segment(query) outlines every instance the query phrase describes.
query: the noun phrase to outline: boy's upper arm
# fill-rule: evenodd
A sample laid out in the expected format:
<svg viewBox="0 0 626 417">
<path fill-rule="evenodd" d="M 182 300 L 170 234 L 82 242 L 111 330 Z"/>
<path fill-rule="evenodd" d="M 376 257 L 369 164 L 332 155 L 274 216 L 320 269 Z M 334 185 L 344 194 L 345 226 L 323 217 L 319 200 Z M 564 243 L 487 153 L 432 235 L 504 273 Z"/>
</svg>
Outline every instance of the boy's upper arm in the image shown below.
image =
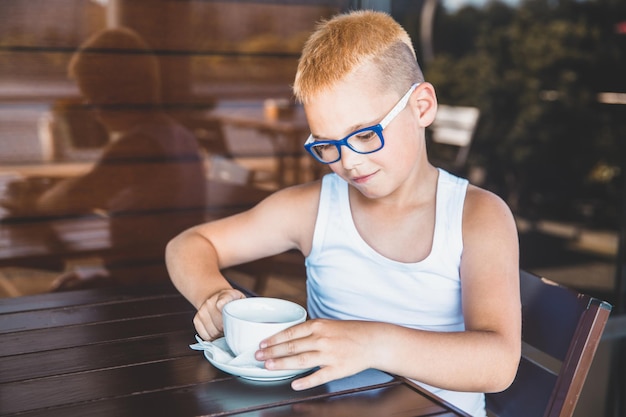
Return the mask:
<svg viewBox="0 0 626 417">
<path fill-rule="evenodd" d="M 277 254 L 292 249 L 299 249 L 305 254 L 309 252 L 319 201 L 320 182 L 314 182 L 281 190 L 271 195 L 251 209 L 241 213 L 197 226 L 194 230 L 199 233 L 213 245 L 217 253 L 220 267 L 223 268 Z"/>
<path fill-rule="evenodd" d="M 487 191 L 470 186 L 466 200 L 463 218 L 463 240 L 464 246 L 461 264 L 461 276 L 464 317 L 467 329 L 494 331 L 505 334 L 511 338 L 519 339 L 521 320 L 521 310 L 519 288 L 519 255 L 518 236 L 513 216 L 507 205 L 497 196 Z"/>
</svg>

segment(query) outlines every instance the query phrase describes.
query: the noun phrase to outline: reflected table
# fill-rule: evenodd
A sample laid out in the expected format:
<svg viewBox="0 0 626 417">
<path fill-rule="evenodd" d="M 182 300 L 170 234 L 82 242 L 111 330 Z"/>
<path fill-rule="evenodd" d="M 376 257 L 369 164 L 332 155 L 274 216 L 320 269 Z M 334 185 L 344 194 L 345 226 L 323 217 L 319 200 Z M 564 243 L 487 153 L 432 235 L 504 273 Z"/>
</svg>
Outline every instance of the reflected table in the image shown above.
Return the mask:
<svg viewBox="0 0 626 417">
<path fill-rule="evenodd" d="M 194 342 L 193 307 L 169 285 L 84 290 L 31 296 L 0 300 L 0 415 L 63 417 L 78 415 L 101 416 L 224 416 L 228 415 L 247 416 L 465 416 L 450 405 L 404 380 L 378 371 L 371 370 L 309 390 L 298 392 L 290 388 L 290 380 L 271 382 L 250 381 L 224 373 L 213 367 L 200 352 L 191 350 L 188 345 Z"/>
<path fill-rule="evenodd" d="M 165 229 L 162 225 L 167 225 L 169 230 L 183 230 L 193 223 L 212 220 L 234 214 L 250 208 L 270 194 L 268 191 L 249 186 L 217 181 L 206 181 L 206 199 L 204 207 L 177 209 L 168 209 L 123 213 L 115 218 L 118 228 L 127 229 L 131 237 L 126 245 L 118 242 L 113 246 L 110 234 L 110 226 L 111 218 L 105 214 L 72 214 L 44 217 L 34 213 L 23 215 L 16 214 L 0 217 L 0 266 L 24 266 L 45 268 L 60 265 L 68 259 L 104 255 L 108 256 L 131 257 L 136 254 L 139 259 L 154 256 L 162 257 L 163 245 L 171 236 L 161 236 Z"/>
<path fill-rule="evenodd" d="M 302 106 L 294 106 L 290 112 L 280 117 L 268 117 L 263 107 L 263 103 L 253 103 L 236 107 L 223 108 L 212 111 L 208 117 L 219 121 L 222 125 L 234 127 L 240 129 L 250 129 L 268 137 L 271 143 L 278 162 L 278 168 L 277 179 L 281 188 L 287 185 L 302 183 L 304 177 L 304 168 L 302 160 L 306 153 L 303 146 L 309 134 L 308 123 Z M 317 164 L 312 164 L 311 173 L 314 179 L 320 177 L 320 168 Z"/>
</svg>

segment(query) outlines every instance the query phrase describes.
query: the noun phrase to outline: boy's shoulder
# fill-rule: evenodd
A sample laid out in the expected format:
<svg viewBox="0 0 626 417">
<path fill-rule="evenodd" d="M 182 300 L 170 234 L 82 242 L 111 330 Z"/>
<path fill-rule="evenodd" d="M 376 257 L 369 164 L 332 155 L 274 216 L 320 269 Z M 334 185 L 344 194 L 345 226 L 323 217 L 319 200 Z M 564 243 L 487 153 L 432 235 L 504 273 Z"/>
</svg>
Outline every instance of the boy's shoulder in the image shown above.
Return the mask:
<svg viewBox="0 0 626 417">
<path fill-rule="evenodd" d="M 262 228 L 271 230 L 282 236 L 286 236 L 304 253 L 309 253 L 319 206 L 321 185 L 321 179 L 311 182 L 287 187 L 277 191 L 265 199 L 249 212 Z"/>
<path fill-rule="evenodd" d="M 463 220 L 464 225 L 475 225 L 479 230 L 484 227 L 496 227 L 500 222 L 509 223 L 514 220 L 511 210 L 505 201 L 498 195 L 490 191 L 475 185 L 469 184 L 465 198 Z"/>
<path fill-rule="evenodd" d="M 471 208 L 473 207 L 478 208 L 488 208 L 493 205 L 497 208 L 509 210 L 509 208 L 505 201 L 499 196 L 491 191 L 473 184 L 469 183 L 467 189 L 465 205 Z"/>
<path fill-rule="evenodd" d="M 317 210 L 322 184 L 322 179 L 287 187 L 279 190 L 271 194 L 263 203 L 269 204 L 275 207 L 280 207 L 282 210 L 286 209 L 292 211 L 296 214 L 305 210 L 313 209 Z"/>
</svg>

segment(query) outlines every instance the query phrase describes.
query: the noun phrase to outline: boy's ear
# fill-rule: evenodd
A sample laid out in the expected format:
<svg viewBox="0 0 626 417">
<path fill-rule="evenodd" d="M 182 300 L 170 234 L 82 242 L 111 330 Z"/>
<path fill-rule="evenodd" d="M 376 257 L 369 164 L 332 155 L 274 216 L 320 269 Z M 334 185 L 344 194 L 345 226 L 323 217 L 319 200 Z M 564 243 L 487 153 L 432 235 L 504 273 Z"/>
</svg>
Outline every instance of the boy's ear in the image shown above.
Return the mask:
<svg viewBox="0 0 626 417">
<path fill-rule="evenodd" d="M 419 123 L 421 127 L 427 127 L 434 121 L 437 111 L 437 99 L 434 87 L 429 82 L 423 82 L 418 85 L 414 92 L 413 92 L 409 101 L 412 109 L 416 112 L 419 117 Z"/>
</svg>

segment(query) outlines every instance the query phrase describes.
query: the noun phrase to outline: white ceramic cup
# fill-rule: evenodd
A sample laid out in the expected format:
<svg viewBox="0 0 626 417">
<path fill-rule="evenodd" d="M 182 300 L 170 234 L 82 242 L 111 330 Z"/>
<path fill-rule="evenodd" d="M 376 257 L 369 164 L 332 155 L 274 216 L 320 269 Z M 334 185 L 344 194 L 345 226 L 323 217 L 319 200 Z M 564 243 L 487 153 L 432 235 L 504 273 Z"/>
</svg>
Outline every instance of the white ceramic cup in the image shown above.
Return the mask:
<svg viewBox="0 0 626 417">
<path fill-rule="evenodd" d="M 222 310 L 224 330 L 226 341 L 229 347 L 235 355 L 239 355 L 250 350 L 258 349 L 261 341 L 289 327 L 305 321 L 307 314 L 303 307 L 290 301 L 275 298 L 261 297 L 253 297 L 231 301 L 226 304 Z"/>
</svg>

